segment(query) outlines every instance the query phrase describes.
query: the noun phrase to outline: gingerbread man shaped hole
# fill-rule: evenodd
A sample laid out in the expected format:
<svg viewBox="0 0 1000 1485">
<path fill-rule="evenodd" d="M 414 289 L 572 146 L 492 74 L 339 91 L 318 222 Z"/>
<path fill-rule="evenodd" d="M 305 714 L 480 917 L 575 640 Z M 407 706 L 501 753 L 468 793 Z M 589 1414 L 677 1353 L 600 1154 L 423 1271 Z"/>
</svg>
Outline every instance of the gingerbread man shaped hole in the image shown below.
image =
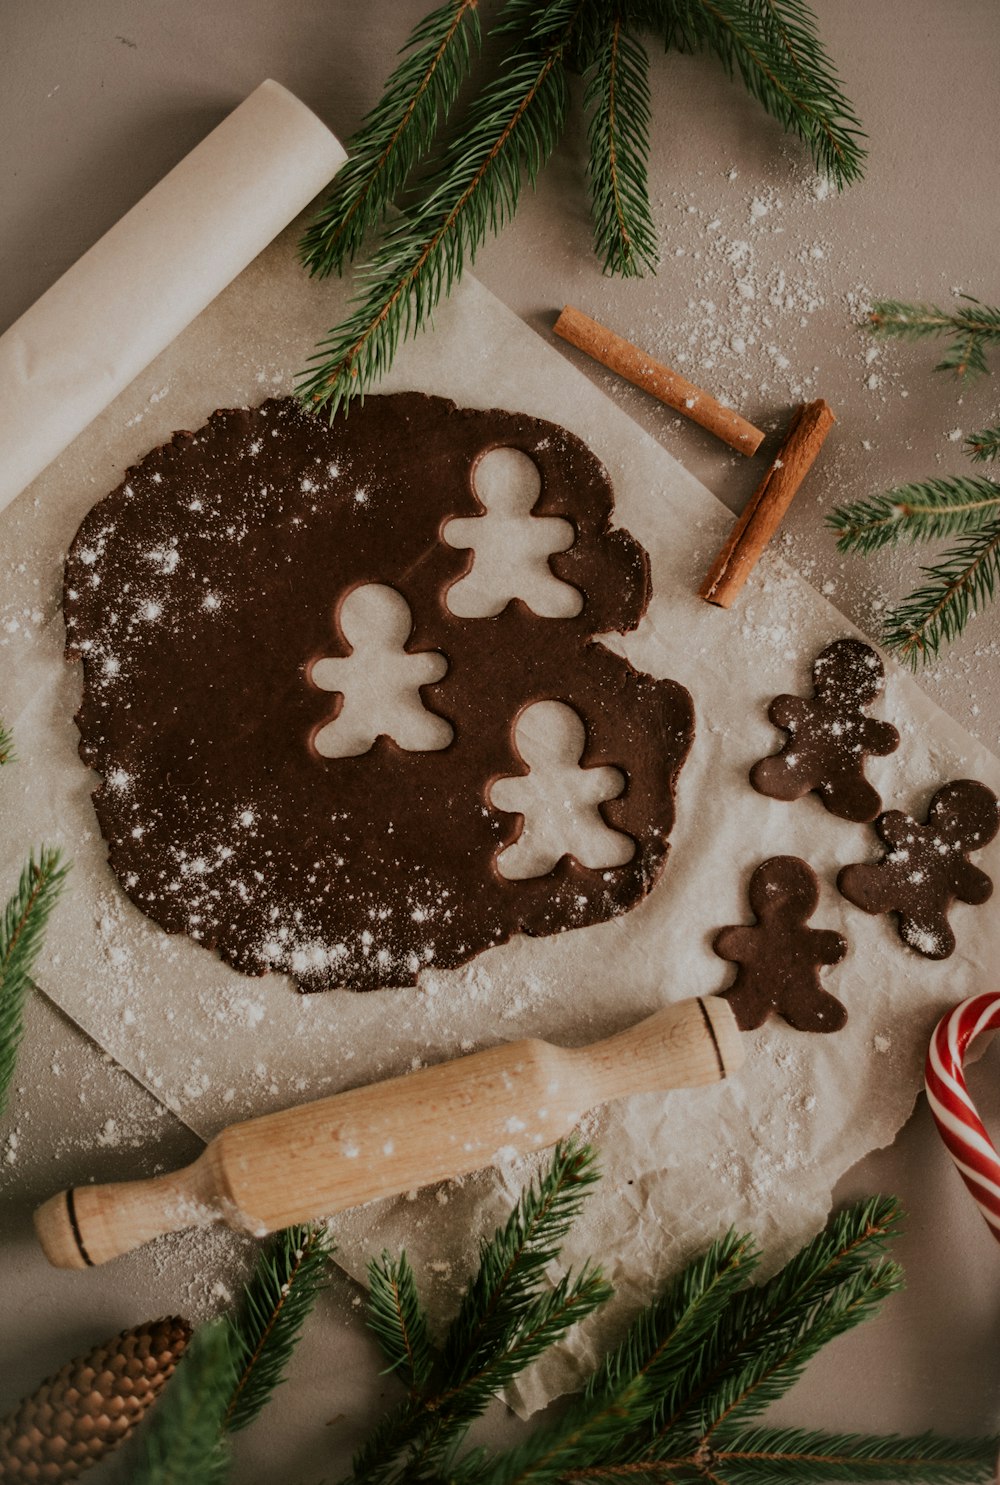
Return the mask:
<svg viewBox="0 0 1000 1485">
<path fill-rule="evenodd" d="M 490 800 L 498 809 L 524 817 L 519 838 L 497 857 L 498 870 L 510 881 L 541 876 L 551 870 L 564 855 L 572 855 L 583 867 L 599 869 L 624 865 L 635 853 L 632 838 L 605 825 L 597 805 L 622 793 L 625 780 L 618 769 L 606 766 L 580 767 L 586 736 L 584 723 L 574 709 L 559 701 L 542 701 L 525 708 L 517 721 L 515 735 L 517 750 L 530 771 L 526 775 L 497 779 L 490 788 Z"/>
<path fill-rule="evenodd" d="M 576 535 L 572 524 L 564 518 L 532 516 L 542 486 L 537 464 L 517 448 L 504 447 L 492 449 L 478 459 L 472 475 L 476 497 L 486 509 L 485 516 L 449 520 L 441 533 L 449 546 L 474 549 L 472 570 L 449 589 L 446 606 L 459 618 L 490 617 L 501 613 L 511 599 L 520 598 L 538 617 L 571 619 L 581 612 L 583 601 L 579 590 L 555 577 L 547 558 L 572 546 Z"/>
<path fill-rule="evenodd" d="M 432 751 L 446 748 L 453 738 L 452 724 L 426 708 L 420 695 L 420 687 L 442 679 L 448 668 L 444 655 L 436 651 L 410 653 L 404 648 L 412 630 L 412 616 L 406 600 L 394 589 L 377 583 L 355 588 L 344 600 L 339 616 L 339 626 L 352 651 L 346 658 L 325 657 L 313 662 L 309 679 L 320 689 L 336 693 L 339 704 L 333 718 L 317 731 L 312 744 L 320 755 L 327 758 L 352 757 L 367 752 L 379 736 L 387 736 L 405 751 Z"/>
</svg>

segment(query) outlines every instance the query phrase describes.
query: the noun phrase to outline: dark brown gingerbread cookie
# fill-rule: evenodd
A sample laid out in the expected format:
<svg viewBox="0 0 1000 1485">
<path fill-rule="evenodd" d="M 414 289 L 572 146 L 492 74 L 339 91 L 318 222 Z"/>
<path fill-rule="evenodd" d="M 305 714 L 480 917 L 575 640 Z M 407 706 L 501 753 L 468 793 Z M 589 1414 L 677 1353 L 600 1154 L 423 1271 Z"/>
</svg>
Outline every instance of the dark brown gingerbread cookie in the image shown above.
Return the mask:
<svg viewBox="0 0 1000 1485">
<path fill-rule="evenodd" d="M 758 1028 L 773 1010 L 782 1016 L 794 1029 L 824 1033 L 841 1029 L 848 1018 L 844 1005 L 820 986 L 819 969 L 839 963 L 847 951 L 847 941 L 836 931 L 811 929 L 806 924 L 818 904 L 818 879 L 810 867 L 797 857 L 781 856 L 768 859 L 755 869 L 748 888 L 749 903 L 758 923 L 725 927 L 714 936 L 713 948 L 719 956 L 740 966 L 732 985 L 720 994 L 729 1001 L 741 1030 Z"/>
<path fill-rule="evenodd" d="M 969 853 L 984 847 L 995 837 L 1000 823 L 997 795 L 978 781 L 962 779 L 946 784 L 933 796 L 924 825 L 899 810 L 885 813 L 876 821 L 875 830 L 890 849 L 879 862 L 847 865 L 838 875 L 837 886 L 846 899 L 870 914 L 895 913 L 902 942 L 929 959 L 942 959 L 952 955 L 956 941 L 947 916 L 956 900 L 975 905 L 985 903 L 992 894 L 992 878 L 968 860 Z"/>
<path fill-rule="evenodd" d="M 692 700 L 681 685 L 639 673 L 592 636 L 635 628 L 649 603 L 648 557 L 628 532 L 610 527 L 614 496 L 604 467 L 580 440 L 552 423 L 505 411 L 460 410 L 446 400 L 414 393 L 369 398 L 330 426 L 287 399 L 214 414 L 206 426 L 150 453 L 82 522 L 66 566 L 67 655 L 85 661 L 80 752 L 104 778 L 94 797 L 112 868 L 132 900 L 167 931 L 191 935 L 246 973 L 289 972 L 305 990 L 413 984 L 422 966 L 453 967 L 519 932 L 540 935 L 604 921 L 633 907 L 655 884 L 667 856 L 676 779 L 693 737 Z M 609 870 L 589 870 L 567 855 L 544 877 L 508 882 L 495 859 L 519 834 L 521 822 L 488 802 L 491 782 L 526 772 L 512 740 L 516 717 L 540 698 L 566 701 L 586 723 L 585 767 L 611 765 L 626 775 L 625 789 L 600 807 L 607 824 L 635 840 L 633 859 Z M 575 528 L 574 545 L 548 559 L 555 575 L 584 595 L 576 618 L 540 618 L 516 598 L 492 618 L 456 618 L 446 604 L 446 591 L 470 569 L 474 555 L 440 539 L 447 520 L 484 514 L 473 485 L 475 462 L 496 446 L 518 448 L 537 464 L 542 487 L 532 515 L 567 517 Z M 407 751 L 382 734 L 358 756 L 322 757 L 315 738 L 337 715 L 338 698 L 323 686 L 318 662 L 352 654 L 338 619 L 347 595 L 366 584 L 388 585 L 404 597 L 414 621 L 404 650 L 447 673 L 418 687 L 428 711 L 454 729 L 447 747 Z"/>
<path fill-rule="evenodd" d="M 751 785 L 762 795 L 791 802 L 815 791 L 828 812 L 857 823 L 873 820 L 881 808 L 881 797 L 864 775 L 866 756 L 891 754 L 899 744 L 899 732 L 891 724 L 867 717 L 862 710 L 876 700 L 885 687 L 885 671 L 877 652 L 857 639 L 842 639 L 823 649 L 813 666 L 813 699 L 781 694 L 772 701 L 768 714 L 773 724 L 790 735 L 779 753 L 755 763 L 750 775 Z"/>
</svg>

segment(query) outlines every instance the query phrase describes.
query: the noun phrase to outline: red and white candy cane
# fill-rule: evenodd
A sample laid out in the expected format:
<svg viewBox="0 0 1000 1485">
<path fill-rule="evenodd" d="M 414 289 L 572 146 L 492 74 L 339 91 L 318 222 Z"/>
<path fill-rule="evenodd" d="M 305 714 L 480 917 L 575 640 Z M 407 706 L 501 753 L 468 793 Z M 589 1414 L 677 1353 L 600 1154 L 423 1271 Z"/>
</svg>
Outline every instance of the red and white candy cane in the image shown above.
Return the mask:
<svg viewBox="0 0 1000 1485">
<path fill-rule="evenodd" d="M 967 1048 L 974 1039 L 985 1031 L 1000 1028 L 1000 994 L 980 994 L 964 1001 L 940 1020 L 932 1037 L 925 1067 L 925 1084 L 931 1109 L 941 1136 L 972 1196 L 995 1237 L 1000 1242 L 1000 1157 L 977 1112 L 966 1087 L 963 1065 Z"/>
</svg>

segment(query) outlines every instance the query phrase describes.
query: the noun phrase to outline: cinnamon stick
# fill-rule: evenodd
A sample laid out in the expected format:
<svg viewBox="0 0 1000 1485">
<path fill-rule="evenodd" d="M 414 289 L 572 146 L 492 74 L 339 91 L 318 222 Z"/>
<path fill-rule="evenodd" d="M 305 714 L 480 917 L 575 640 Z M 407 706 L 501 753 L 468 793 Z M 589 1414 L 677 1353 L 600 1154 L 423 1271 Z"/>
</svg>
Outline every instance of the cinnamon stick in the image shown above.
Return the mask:
<svg viewBox="0 0 1000 1485">
<path fill-rule="evenodd" d="M 565 305 L 554 326 L 555 333 L 619 375 L 717 436 L 735 450 L 747 456 L 754 455 L 765 435 L 731 408 L 724 406 L 706 391 L 651 357 L 636 346 L 571 305 Z"/>
<path fill-rule="evenodd" d="M 770 467 L 736 523 L 699 590 L 700 595 L 705 601 L 723 608 L 730 607 L 775 532 L 816 457 L 835 420 L 833 412 L 824 400 L 818 399 L 799 408 L 793 417 L 783 442 Z"/>
</svg>

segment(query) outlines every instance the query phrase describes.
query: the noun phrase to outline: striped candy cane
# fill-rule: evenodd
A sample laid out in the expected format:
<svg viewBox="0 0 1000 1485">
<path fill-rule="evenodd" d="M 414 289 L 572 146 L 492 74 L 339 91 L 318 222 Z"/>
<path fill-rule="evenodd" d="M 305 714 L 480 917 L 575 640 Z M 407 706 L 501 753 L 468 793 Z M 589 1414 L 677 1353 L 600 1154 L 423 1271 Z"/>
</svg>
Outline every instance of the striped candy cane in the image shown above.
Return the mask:
<svg viewBox="0 0 1000 1485">
<path fill-rule="evenodd" d="M 970 1043 L 984 1031 L 1000 1028 L 1000 994 L 981 994 L 964 1001 L 940 1020 L 932 1037 L 925 1067 L 925 1084 L 930 1106 L 941 1136 L 972 1196 L 996 1239 L 1000 1242 L 1000 1156 L 985 1129 L 966 1088 L 963 1065 L 965 1054 Z"/>
</svg>

